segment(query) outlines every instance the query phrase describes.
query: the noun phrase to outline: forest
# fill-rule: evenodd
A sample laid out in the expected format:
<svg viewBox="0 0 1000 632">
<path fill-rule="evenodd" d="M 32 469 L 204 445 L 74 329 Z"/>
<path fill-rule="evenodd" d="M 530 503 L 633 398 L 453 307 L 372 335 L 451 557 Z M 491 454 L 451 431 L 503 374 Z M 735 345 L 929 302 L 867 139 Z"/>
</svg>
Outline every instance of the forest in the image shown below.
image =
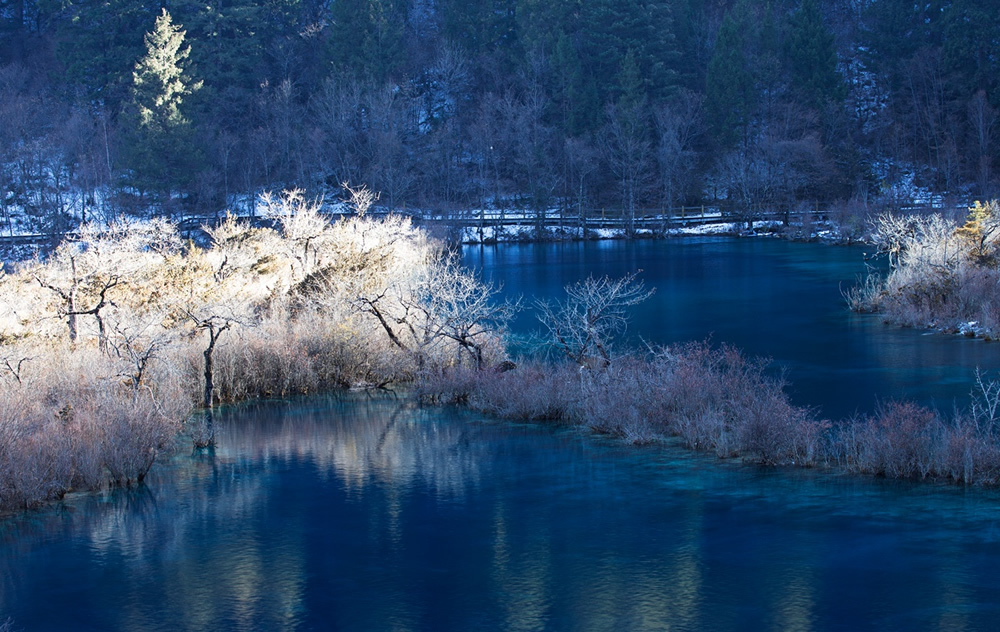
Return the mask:
<svg viewBox="0 0 1000 632">
<path fill-rule="evenodd" d="M 0 19 L 0 232 L 62 233 L 86 221 L 108 222 L 123 214 L 154 214 L 177 219 L 187 213 L 252 212 L 261 192 L 294 188 L 334 198 L 345 183 L 378 191 L 385 208 L 449 213 L 478 208 L 613 209 L 627 213 L 701 203 L 783 208 L 810 203 L 898 206 L 912 201 L 917 190 L 968 202 L 995 193 L 996 123 L 1000 94 L 999 26 L 989 0 L 931 0 L 917 4 L 880 0 L 545 0 L 233 0 L 152 4 L 129 0 L 1 0 Z"/>
</svg>

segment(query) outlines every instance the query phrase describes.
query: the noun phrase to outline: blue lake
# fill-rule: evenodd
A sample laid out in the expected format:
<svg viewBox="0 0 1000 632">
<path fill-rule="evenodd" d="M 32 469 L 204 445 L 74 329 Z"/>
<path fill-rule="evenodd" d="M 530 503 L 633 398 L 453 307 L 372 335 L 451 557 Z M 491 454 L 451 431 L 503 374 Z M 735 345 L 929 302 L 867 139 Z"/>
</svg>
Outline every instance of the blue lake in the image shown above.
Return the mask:
<svg viewBox="0 0 1000 632">
<path fill-rule="evenodd" d="M 351 394 L 231 408 L 218 416 L 219 447 L 213 455 L 182 452 L 154 469 L 141 489 L 72 497 L 45 510 L 0 521 L 0 624 L 8 616 L 17 630 L 993 630 L 1000 616 L 1000 491 L 883 481 L 816 470 L 763 469 L 686 452 L 669 445 L 634 447 L 568 427 L 500 422 L 462 410 L 418 407 L 402 399 Z M 705 338 L 734 343 L 785 367 L 796 400 L 832 414 L 869 408 L 875 399 L 929 393 L 934 401 L 958 401 L 969 389 L 964 380 L 1000 346 L 897 329 L 844 312 L 837 287 L 863 269 L 859 251 L 766 241 L 705 240 L 696 241 L 524 246 L 468 251 L 466 260 L 519 295 L 555 290 L 590 273 L 614 275 L 639 268 L 658 294 L 637 313 L 631 333 L 656 343 Z M 534 327 L 528 314 L 514 326 L 524 336 Z"/>
<path fill-rule="evenodd" d="M 671 241 L 595 242 L 539 244 L 467 248 L 464 261 L 512 297 L 522 296 L 529 307 L 537 297 L 559 297 L 565 285 L 593 276 L 619 276 L 640 271 L 639 279 L 657 292 L 636 310 L 622 347 L 706 340 L 734 345 L 750 355 L 770 357 L 789 383 L 788 391 L 797 404 L 818 408 L 823 416 L 835 419 L 873 410 L 881 400 L 910 399 L 947 411 L 967 405 L 977 367 L 1000 379 L 1000 345 L 968 340 L 963 337 L 885 326 L 877 316 L 849 313 L 841 293 L 866 273 L 865 248 L 829 246 L 764 239 L 696 238 Z M 511 327 L 522 338 L 539 329 L 536 313 L 526 309 Z"/>
</svg>

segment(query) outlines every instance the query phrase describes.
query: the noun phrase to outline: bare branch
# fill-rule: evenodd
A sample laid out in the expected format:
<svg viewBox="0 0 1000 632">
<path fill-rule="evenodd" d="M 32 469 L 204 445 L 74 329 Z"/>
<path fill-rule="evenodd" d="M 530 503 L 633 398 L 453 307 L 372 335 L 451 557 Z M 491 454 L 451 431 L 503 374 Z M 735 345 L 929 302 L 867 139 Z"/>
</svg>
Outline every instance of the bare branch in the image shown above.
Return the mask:
<svg viewBox="0 0 1000 632">
<path fill-rule="evenodd" d="M 642 282 L 636 280 L 637 272 L 618 279 L 590 277 L 583 281 L 565 287 L 567 298 L 564 302 L 552 304 L 541 300 L 536 304 L 541 313 L 539 317 L 558 348 L 568 357 L 582 367 L 607 366 L 611 361 L 609 346 L 614 335 L 623 332 L 627 325 L 628 309 L 646 300 L 656 290 L 647 290 Z"/>
</svg>

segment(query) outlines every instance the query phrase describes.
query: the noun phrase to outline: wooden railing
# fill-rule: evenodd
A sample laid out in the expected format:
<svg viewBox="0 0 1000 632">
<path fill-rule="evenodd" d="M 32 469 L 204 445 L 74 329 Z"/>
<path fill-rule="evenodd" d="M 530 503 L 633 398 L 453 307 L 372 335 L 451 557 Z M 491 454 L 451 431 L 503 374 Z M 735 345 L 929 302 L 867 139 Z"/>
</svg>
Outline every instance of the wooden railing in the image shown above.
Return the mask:
<svg viewBox="0 0 1000 632">
<path fill-rule="evenodd" d="M 824 202 L 800 203 L 793 209 L 762 208 L 749 211 L 719 202 L 700 205 L 675 207 L 671 209 L 641 209 L 630 219 L 621 209 L 603 208 L 585 208 L 582 213 L 576 208 L 557 209 L 542 213 L 523 209 L 509 210 L 461 210 L 443 211 L 431 209 L 400 209 L 392 212 L 410 216 L 419 225 L 443 227 L 448 229 L 505 225 L 553 229 L 614 229 L 659 232 L 673 228 L 732 222 L 799 222 L 806 219 L 817 220 L 829 216 L 832 205 Z M 38 234 L 0 235 L 0 246 L 37 246 L 57 243 L 74 233 Z M 183 237 L 198 237 L 203 226 L 216 224 L 222 217 L 214 214 L 198 216 L 189 215 L 178 221 L 178 230 Z M 904 212 L 943 212 L 962 213 L 967 207 L 963 204 L 917 203 L 895 205 L 894 210 Z M 256 225 L 272 225 L 266 220 L 259 217 L 246 217 Z M 389 212 L 381 209 L 369 211 L 369 216 L 385 215 Z M 330 213 L 331 221 L 341 217 L 344 213 Z"/>
</svg>

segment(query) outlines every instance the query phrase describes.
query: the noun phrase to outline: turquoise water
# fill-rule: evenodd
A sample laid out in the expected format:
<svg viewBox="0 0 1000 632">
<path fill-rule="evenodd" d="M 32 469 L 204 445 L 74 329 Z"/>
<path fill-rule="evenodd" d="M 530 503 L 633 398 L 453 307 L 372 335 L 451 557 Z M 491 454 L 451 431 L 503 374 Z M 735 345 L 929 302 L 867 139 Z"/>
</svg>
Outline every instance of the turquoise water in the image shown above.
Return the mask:
<svg viewBox="0 0 1000 632">
<path fill-rule="evenodd" d="M 696 238 L 671 241 L 560 243 L 467 248 L 464 252 L 466 264 L 480 270 L 485 278 L 502 285 L 505 295 L 525 297 L 529 307 L 536 297 L 559 297 L 564 286 L 590 276 L 619 276 L 641 270 L 639 278 L 657 291 L 647 302 L 637 307 L 622 347 L 650 342 L 660 344 L 709 339 L 714 343 L 730 343 L 751 355 L 770 357 L 789 383 L 788 391 L 795 403 L 817 408 L 823 416 L 835 419 L 873 410 L 879 402 L 906 398 L 950 412 L 955 405 L 967 406 L 977 366 L 1000 379 L 1000 345 L 949 335 L 885 326 L 877 316 L 853 314 L 847 310 L 840 289 L 851 287 L 866 270 L 864 247 L 825 246 L 766 239 Z M 513 324 L 513 331 L 525 338 L 539 329 L 536 313 L 526 309 Z"/>
<path fill-rule="evenodd" d="M 812 471 L 763 470 L 662 447 L 634 447 L 560 427 L 496 422 L 459 411 L 418 408 L 399 401 L 355 397 L 249 407 L 222 415 L 217 454 L 178 457 L 139 491 L 73 499 L 65 505 L 4 523 L 0 553 L 0 610 L 24 630 L 977 630 L 995 629 L 1000 611 L 1000 494 L 945 486 L 900 484 Z"/>
<path fill-rule="evenodd" d="M 218 449 L 212 454 L 182 452 L 155 469 L 139 489 L 73 497 L 44 510 L 0 521 L 0 623 L 10 616 L 16 630 L 993 630 L 1000 616 L 1000 491 L 844 476 L 821 470 L 762 469 L 694 454 L 668 445 L 635 447 L 561 426 L 500 422 L 461 410 L 419 407 L 402 399 L 350 395 L 239 407 L 218 415 Z M 467 251 L 465 257 L 516 294 L 552 291 L 591 273 L 621 274 L 638 268 L 658 293 L 635 316 L 630 341 L 670 342 L 711 337 L 773 358 L 791 382 L 793 398 L 833 416 L 870 408 L 876 400 L 913 394 L 933 402 L 959 402 L 975 365 L 990 367 L 997 345 L 882 326 L 877 319 L 848 314 L 836 288 L 863 268 L 859 250 L 764 241 L 709 240 L 538 246 Z M 528 313 L 514 325 L 523 338 L 535 327 Z"/>
</svg>

